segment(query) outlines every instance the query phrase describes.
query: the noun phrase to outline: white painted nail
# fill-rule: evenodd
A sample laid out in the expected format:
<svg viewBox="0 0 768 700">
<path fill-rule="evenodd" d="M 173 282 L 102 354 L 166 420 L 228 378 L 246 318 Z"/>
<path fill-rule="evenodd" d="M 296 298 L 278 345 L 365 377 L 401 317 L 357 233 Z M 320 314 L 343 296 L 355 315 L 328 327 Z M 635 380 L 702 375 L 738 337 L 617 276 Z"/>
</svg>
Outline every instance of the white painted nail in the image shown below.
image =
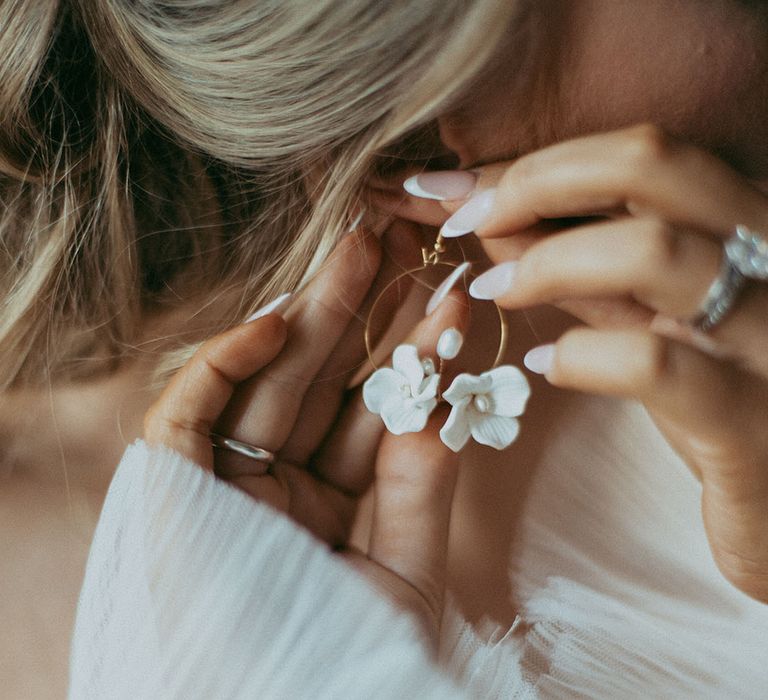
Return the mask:
<svg viewBox="0 0 768 700">
<path fill-rule="evenodd" d="M 465 235 L 479 228 L 488 218 L 493 208 L 496 193 L 496 189 L 488 189 L 474 195 L 443 224 L 440 233 L 444 238 L 453 238 Z"/>
<path fill-rule="evenodd" d="M 550 371 L 553 365 L 555 353 L 555 344 L 547 344 L 535 347 L 527 352 L 523 359 L 524 365 L 531 371 L 538 374 L 545 374 Z"/>
<path fill-rule="evenodd" d="M 365 208 L 361 208 L 357 214 L 352 220 L 347 230 L 347 233 L 353 233 L 358 227 L 362 220 L 365 213 Z"/>
<path fill-rule="evenodd" d="M 469 195 L 474 189 L 477 181 L 477 174 L 467 171 L 440 171 L 436 172 L 427 172 L 408 178 L 403 184 L 404 189 L 411 195 L 426 199 L 441 201 L 462 199 Z"/>
<path fill-rule="evenodd" d="M 469 269 L 472 264 L 468 262 L 464 262 L 456 267 L 442 283 L 437 288 L 427 304 L 425 313 L 428 315 L 432 313 L 448 295 L 456 284 Z"/>
<path fill-rule="evenodd" d="M 292 297 L 292 293 L 288 292 L 281 295 L 248 317 L 244 323 L 248 323 L 271 313 L 278 313 L 283 310 Z"/>
<path fill-rule="evenodd" d="M 444 360 L 453 360 L 459 353 L 463 344 L 463 336 L 457 329 L 452 327 L 447 329 L 441 333 L 437 343 L 436 350 L 438 357 Z"/>
<path fill-rule="evenodd" d="M 473 298 L 481 300 L 492 300 L 502 296 L 510 290 L 514 282 L 517 262 L 513 261 L 508 261 L 495 266 L 491 268 L 476 278 L 471 284 L 469 289 L 469 293 Z"/>
</svg>

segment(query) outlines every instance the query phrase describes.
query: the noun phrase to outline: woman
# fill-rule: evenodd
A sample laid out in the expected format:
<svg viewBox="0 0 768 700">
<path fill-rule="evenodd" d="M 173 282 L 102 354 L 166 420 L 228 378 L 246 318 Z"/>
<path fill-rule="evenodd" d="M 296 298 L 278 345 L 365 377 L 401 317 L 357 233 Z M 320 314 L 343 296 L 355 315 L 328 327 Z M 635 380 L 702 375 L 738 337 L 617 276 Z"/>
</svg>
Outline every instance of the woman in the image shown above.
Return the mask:
<svg viewBox="0 0 768 700">
<path fill-rule="evenodd" d="M 664 320 L 693 318 L 719 269 L 723 241 L 737 224 L 766 231 L 766 7 L 745 1 L 539 2 L 259 4 L 70 2 L 3 6 L 3 239 L 7 263 L 2 352 L 7 463 L 15 468 L 8 497 L 18 514 L 54 455 L 63 453 L 73 495 L 100 485 L 130 439 L 145 436 L 126 451 L 107 497 L 83 584 L 72 655 L 72 697 L 355 697 L 359 696 L 760 697 L 766 685 L 763 639 L 767 617 L 765 526 L 766 285 L 751 279 L 705 335 Z M 439 410 L 423 432 L 393 437 L 346 387 L 365 354 L 360 322 L 395 271 L 412 265 L 439 225 L 477 261 L 485 253 L 495 266 L 469 290 L 511 310 L 510 364 L 527 357 L 533 392 L 519 439 L 504 453 L 471 447 L 458 458 L 438 440 Z M 452 325 L 495 347 L 497 328 L 468 326 L 466 295 L 443 286 L 411 335 L 423 355 L 432 352 L 440 332 Z M 278 454 L 272 466 L 211 443 L 211 432 Z M 60 426 L 49 435 L 23 423 L 49 403 Z M 148 380 L 184 364 L 159 397 Z M 130 396 L 124 432 L 115 434 L 116 403 Z M 372 482 L 372 513 L 356 506 Z M 384 319 L 393 315 L 400 299 L 385 297 Z M 420 175 L 452 164 L 462 171 Z M 73 418 L 61 426 L 62 402 Z"/>
</svg>

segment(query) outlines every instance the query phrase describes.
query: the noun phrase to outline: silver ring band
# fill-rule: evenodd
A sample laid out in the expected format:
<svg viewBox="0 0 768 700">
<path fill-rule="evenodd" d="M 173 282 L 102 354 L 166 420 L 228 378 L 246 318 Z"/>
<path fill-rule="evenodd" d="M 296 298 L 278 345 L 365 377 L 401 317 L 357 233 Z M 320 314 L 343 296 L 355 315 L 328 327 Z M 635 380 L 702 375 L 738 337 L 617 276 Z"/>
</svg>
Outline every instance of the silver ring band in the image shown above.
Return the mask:
<svg viewBox="0 0 768 700">
<path fill-rule="evenodd" d="M 768 280 L 768 241 L 744 226 L 738 225 L 734 233 L 724 242 L 723 257 L 718 275 L 709 288 L 697 315 L 688 323 L 695 329 L 704 332 L 708 331 L 721 322 L 733 307 L 747 280 L 751 279 L 764 281 Z"/>
<path fill-rule="evenodd" d="M 732 264 L 727 255 L 724 255 L 718 275 L 711 285 L 700 307 L 698 315 L 689 323 L 693 328 L 701 332 L 707 332 L 719 323 L 733 307 L 737 298 L 747 280 Z"/>
<path fill-rule="evenodd" d="M 276 462 L 276 455 L 271 451 L 227 437 L 212 433 L 211 432 L 210 437 L 213 446 L 222 449 L 227 449 L 238 453 L 255 460 L 269 464 Z"/>
</svg>

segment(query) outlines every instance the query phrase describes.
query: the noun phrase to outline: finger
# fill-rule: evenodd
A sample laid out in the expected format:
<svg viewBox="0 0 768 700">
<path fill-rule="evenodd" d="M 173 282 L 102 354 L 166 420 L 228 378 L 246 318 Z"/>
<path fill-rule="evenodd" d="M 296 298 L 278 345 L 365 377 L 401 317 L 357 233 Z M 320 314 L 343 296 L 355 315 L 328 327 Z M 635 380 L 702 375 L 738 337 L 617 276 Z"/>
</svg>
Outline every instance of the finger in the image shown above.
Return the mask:
<svg viewBox="0 0 768 700">
<path fill-rule="evenodd" d="M 384 236 L 383 260 L 378 273 L 363 302 L 349 323 L 331 355 L 318 373 L 317 379 L 326 381 L 338 378 L 341 383 L 346 382 L 354 371 L 360 368 L 367 358 L 364 330 L 368 327 L 370 334 L 371 345 L 375 345 L 388 328 L 395 315 L 406 299 L 413 282 L 413 277 L 409 275 L 401 277 L 403 273 L 420 265 L 422 261 L 421 248 L 423 242 L 421 228 L 407 221 L 394 221 Z M 376 313 L 372 315 L 374 304 Z"/>
<path fill-rule="evenodd" d="M 234 328 L 204 342 L 183 368 L 176 374 L 146 415 L 144 423 L 145 439 L 149 444 L 163 444 L 176 450 L 206 468 L 212 468 L 213 464 L 210 431 L 229 401 L 236 385 L 244 381 L 269 364 L 279 353 L 286 341 L 286 324 L 278 315 L 272 314 Z"/>
<path fill-rule="evenodd" d="M 552 305 L 596 328 L 626 328 L 631 327 L 646 328 L 656 315 L 653 311 L 629 298 L 599 297 L 576 298 L 572 297 L 553 301 Z M 552 235 L 569 230 L 560 226 L 551 226 L 549 222 L 543 222 L 532 229 L 504 238 L 482 239 L 482 246 L 489 259 L 496 264 L 519 260 L 525 252 L 540 241 Z"/>
<path fill-rule="evenodd" d="M 423 432 L 397 436 L 386 434 L 382 441 L 377 461 L 373 513 L 368 554 L 370 558 L 409 582 L 420 593 L 428 626 L 434 629 L 439 626 L 444 596 L 449 530 L 453 498 L 458 470 L 458 456 L 450 451 L 439 439 L 439 429 L 446 419 L 447 411 L 442 407 L 435 412 Z"/>
<path fill-rule="evenodd" d="M 417 227 L 406 222 L 394 222 L 384 237 L 383 260 L 376 278 L 359 310 L 353 315 L 336 346 L 309 386 L 295 422 L 302 427 L 300 431 L 294 431 L 281 450 L 283 458 L 296 464 L 303 464 L 316 449 L 335 418 L 350 377 L 366 361 L 365 329 L 368 325 L 372 344 L 376 344 L 407 296 L 412 280 L 409 276 L 392 283 L 401 273 L 418 265 L 421 259 L 420 247 L 421 237 Z M 373 304 L 376 304 L 375 315 L 369 318 Z"/>
<path fill-rule="evenodd" d="M 530 352 L 524 361 L 528 367 L 544 374 L 549 382 L 560 387 L 639 400 L 673 433 L 685 436 L 688 464 L 705 479 L 716 478 L 721 485 L 730 477 L 739 489 L 761 485 L 768 489 L 768 473 L 764 461 L 756 460 L 755 455 L 768 455 L 768 440 L 764 428 L 764 413 L 768 400 L 768 386 L 760 378 L 729 361 L 708 355 L 673 339 L 638 330 L 601 331 L 581 327 L 567 331 L 556 343 Z M 713 454 L 721 455 L 721 460 L 713 460 Z"/>
<path fill-rule="evenodd" d="M 588 136 L 559 143 L 522 157 L 512 164 L 498 182 L 492 211 L 487 221 L 477 228 L 478 235 L 485 237 L 505 236 L 515 231 L 527 229 L 543 219 L 577 216 L 622 208 L 632 213 L 643 212 L 722 235 L 732 232 L 737 224 L 744 224 L 758 231 L 764 229 L 768 220 L 768 199 L 739 174 L 716 157 L 696 147 L 677 141 L 652 125 L 642 125 L 627 129 Z"/>
<path fill-rule="evenodd" d="M 572 298 L 597 297 L 629 297 L 645 307 L 670 317 L 686 320 L 695 317 L 709 288 L 719 272 L 723 254 L 722 245 L 711 236 L 697 232 L 679 229 L 653 218 L 625 219 L 586 226 L 544 238 L 529 248 L 518 261 L 505 263 L 477 281 L 472 289 L 483 298 L 493 298 L 505 308 L 518 308 Z M 711 337 L 737 349 L 741 359 L 762 359 L 768 336 L 765 315 L 768 305 L 768 285 L 749 284 L 730 314 L 710 333 Z"/>
<path fill-rule="evenodd" d="M 401 187 L 397 190 L 391 191 L 373 189 L 367 190 L 367 198 L 371 207 L 379 211 L 386 216 L 395 216 L 399 218 L 425 225 L 437 227 L 442 225 L 449 216 L 439 202 L 422 199 L 407 194 Z"/>
<path fill-rule="evenodd" d="M 373 467 L 380 439 L 384 429 L 383 422 L 379 416 L 368 411 L 363 402 L 361 389 L 355 389 L 353 397 L 342 413 L 337 423 L 327 437 L 312 466 L 314 471 L 324 480 L 344 492 L 353 496 L 361 496 L 368 488 L 373 478 Z M 436 361 L 435 348 L 440 334 L 447 328 L 454 327 L 464 332 L 468 322 L 469 308 L 465 294 L 455 290 L 429 316 L 425 317 L 404 342 L 416 344 L 420 357 L 430 357 Z"/>
<path fill-rule="evenodd" d="M 763 600 L 768 599 L 768 522 L 765 516 L 768 506 L 768 437 L 765 430 L 765 409 L 768 404 L 768 383 L 729 362 L 716 359 L 676 341 L 640 332 L 602 332 L 589 329 L 576 329 L 566 333 L 553 347 L 546 377 L 552 384 L 580 390 L 639 399 L 647 406 L 653 419 L 703 484 L 702 510 L 709 540 L 719 568 L 732 583 L 748 594 Z"/>
<path fill-rule="evenodd" d="M 631 295 L 639 303 L 674 316 L 689 317 L 695 313 L 719 267 L 722 247 L 709 237 L 699 234 L 682 232 L 658 220 L 626 218 L 616 221 L 585 226 L 544 238 L 532 246 L 515 262 L 506 263 L 476 281 L 472 292 L 483 298 L 492 298 L 507 308 L 517 308 L 572 297 Z"/>
<path fill-rule="evenodd" d="M 381 247 L 376 237 L 366 231 L 356 231 L 342 240 L 324 267 L 301 295 L 298 303 L 294 303 L 286 314 L 290 335 L 289 343 L 274 370 L 274 377 L 282 374 L 288 378 L 296 378 L 304 382 L 312 381 L 338 343 L 367 293 L 378 272 L 381 261 Z"/>
<path fill-rule="evenodd" d="M 297 415 L 308 387 L 338 342 L 376 275 L 381 256 L 381 247 L 373 235 L 363 231 L 358 231 L 343 238 L 327 262 L 286 313 L 288 337 L 284 350 L 266 371 L 255 377 L 230 403 L 222 420 L 229 436 L 255 444 L 274 452 L 280 449 L 291 432 Z"/>
<path fill-rule="evenodd" d="M 636 301 L 658 311 L 683 318 L 694 315 L 719 268 L 722 247 L 709 236 L 679 230 L 659 220 L 626 218 L 621 220 L 585 226 L 545 238 L 527 250 L 516 263 L 497 269 L 496 273 L 480 279 L 476 286 L 479 291 L 485 290 L 505 307 L 514 308 L 570 297 L 631 295 Z M 506 280 L 497 274 L 508 273 Z"/>
</svg>

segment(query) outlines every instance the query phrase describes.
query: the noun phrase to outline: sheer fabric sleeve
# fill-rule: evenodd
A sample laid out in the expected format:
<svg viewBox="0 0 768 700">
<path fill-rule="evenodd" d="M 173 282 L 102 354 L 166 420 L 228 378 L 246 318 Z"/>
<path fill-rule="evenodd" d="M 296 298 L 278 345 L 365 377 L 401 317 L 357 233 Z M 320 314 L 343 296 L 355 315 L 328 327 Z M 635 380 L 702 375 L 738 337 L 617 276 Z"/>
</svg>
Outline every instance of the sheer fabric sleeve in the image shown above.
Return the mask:
<svg viewBox="0 0 768 700">
<path fill-rule="evenodd" d="M 517 524 L 509 574 L 519 613 L 510 629 L 487 619 L 470 626 L 448 604 L 441 648 L 441 666 L 452 670 L 467 694 L 481 698 L 513 697 L 558 700 L 588 699 L 761 700 L 768 698 L 768 606 L 748 597 L 725 580 L 714 562 L 701 516 L 701 485 L 667 442 L 640 403 L 603 397 L 585 397 L 542 445 L 541 461 L 527 488 L 525 504 Z"/>
<path fill-rule="evenodd" d="M 138 440 L 126 450 L 110 487 L 92 544 L 79 603 L 71 650 L 70 699 L 143 698 L 293 698 L 456 698 L 464 695 L 431 663 L 414 622 L 375 593 L 364 579 L 292 521 L 209 474 L 170 449 L 151 447 Z"/>
</svg>

